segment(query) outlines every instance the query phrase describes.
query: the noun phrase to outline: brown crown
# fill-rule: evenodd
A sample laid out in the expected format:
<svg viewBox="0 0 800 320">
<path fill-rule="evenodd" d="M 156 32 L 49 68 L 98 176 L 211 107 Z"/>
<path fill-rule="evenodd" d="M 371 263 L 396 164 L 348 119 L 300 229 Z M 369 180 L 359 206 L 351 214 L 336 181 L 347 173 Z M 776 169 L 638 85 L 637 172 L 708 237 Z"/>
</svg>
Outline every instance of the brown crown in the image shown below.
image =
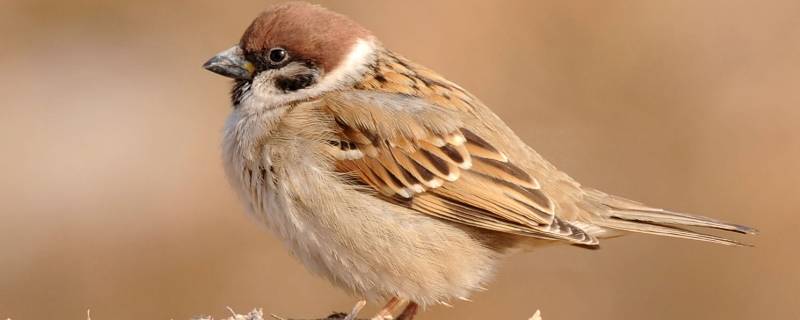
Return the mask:
<svg viewBox="0 0 800 320">
<path fill-rule="evenodd" d="M 345 57 L 358 38 L 368 38 L 371 33 L 349 18 L 320 6 L 301 2 L 290 2 L 271 7 L 256 18 L 243 34 L 240 44 L 245 52 L 264 52 L 275 47 L 281 47 L 287 50 L 296 58 L 310 60 L 327 72 L 333 70 Z"/>
</svg>

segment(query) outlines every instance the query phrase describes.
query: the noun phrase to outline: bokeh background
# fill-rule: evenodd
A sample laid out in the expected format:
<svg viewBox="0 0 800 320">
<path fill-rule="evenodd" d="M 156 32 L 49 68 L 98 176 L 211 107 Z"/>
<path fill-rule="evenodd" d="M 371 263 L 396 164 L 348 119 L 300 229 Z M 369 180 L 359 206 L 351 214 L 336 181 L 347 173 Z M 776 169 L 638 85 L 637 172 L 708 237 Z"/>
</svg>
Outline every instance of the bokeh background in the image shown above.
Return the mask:
<svg viewBox="0 0 800 320">
<path fill-rule="evenodd" d="M 756 248 L 730 248 L 679 240 L 634 235 L 605 242 L 602 250 L 590 251 L 572 247 L 552 247 L 508 258 L 488 291 L 474 295 L 474 302 L 429 309 L 420 319 L 526 319 L 538 308 L 547 319 L 800 319 L 800 255 L 796 240 L 800 213 L 800 4 L 797 0 L 755 1 L 451 1 L 320 1 L 326 6 L 350 16 L 375 32 L 387 46 L 438 71 L 477 94 L 535 148 L 586 185 L 671 209 L 706 214 L 759 227 L 763 234 L 748 239 Z M 243 312 L 259 305 L 270 313 L 301 317 L 322 316 L 333 310 L 349 310 L 355 300 L 307 272 L 287 254 L 276 239 L 249 220 L 225 180 L 219 155 L 222 125 L 228 111 L 229 81 L 199 68 L 208 57 L 236 42 L 241 32 L 270 1 L 81 1 L 1 0 L 0 5 L 0 255 L 0 319 L 82 319 L 90 308 L 94 319 L 185 319 L 198 314 L 226 315 L 226 305 Z"/>
</svg>

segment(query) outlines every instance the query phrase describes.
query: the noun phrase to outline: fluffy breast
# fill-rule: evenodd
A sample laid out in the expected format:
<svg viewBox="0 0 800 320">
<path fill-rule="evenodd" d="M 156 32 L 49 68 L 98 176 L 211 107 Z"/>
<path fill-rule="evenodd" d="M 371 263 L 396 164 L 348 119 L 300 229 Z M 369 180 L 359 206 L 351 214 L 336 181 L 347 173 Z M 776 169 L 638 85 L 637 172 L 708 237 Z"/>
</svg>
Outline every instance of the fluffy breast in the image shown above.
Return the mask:
<svg viewBox="0 0 800 320">
<path fill-rule="evenodd" d="M 344 182 L 348 178 L 334 172 L 331 161 L 322 152 L 327 142 L 324 138 L 325 127 L 314 128 L 312 108 L 293 108 L 276 120 L 269 115 L 244 115 L 234 112 L 225 128 L 224 153 L 227 174 L 251 213 L 279 237 L 291 252 L 313 271 L 324 276 L 336 285 L 367 299 L 378 300 L 393 297 L 409 299 L 424 305 L 468 297 L 472 291 L 479 289 L 490 277 L 500 254 L 486 246 L 486 237 L 470 229 L 432 218 L 378 199 L 360 188 Z"/>
</svg>

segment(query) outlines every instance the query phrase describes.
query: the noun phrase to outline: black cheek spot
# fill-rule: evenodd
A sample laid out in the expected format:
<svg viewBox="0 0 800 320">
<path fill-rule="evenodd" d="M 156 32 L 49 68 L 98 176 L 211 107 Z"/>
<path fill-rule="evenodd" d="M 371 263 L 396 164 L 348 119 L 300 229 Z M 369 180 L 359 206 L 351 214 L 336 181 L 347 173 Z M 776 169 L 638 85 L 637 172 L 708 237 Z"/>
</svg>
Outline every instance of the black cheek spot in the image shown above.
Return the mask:
<svg viewBox="0 0 800 320">
<path fill-rule="evenodd" d="M 283 77 L 276 79 L 275 83 L 276 87 L 284 92 L 291 92 L 306 88 L 312 85 L 316 82 L 316 77 L 312 74 L 301 74 L 291 77 Z"/>
</svg>

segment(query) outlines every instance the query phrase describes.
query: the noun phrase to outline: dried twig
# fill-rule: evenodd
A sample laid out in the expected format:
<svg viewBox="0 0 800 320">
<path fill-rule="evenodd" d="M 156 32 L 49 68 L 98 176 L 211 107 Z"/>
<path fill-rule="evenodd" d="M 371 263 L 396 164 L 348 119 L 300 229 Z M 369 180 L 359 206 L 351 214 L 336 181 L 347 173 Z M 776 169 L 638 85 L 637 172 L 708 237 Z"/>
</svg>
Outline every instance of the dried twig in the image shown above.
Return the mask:
<svg viewBox="0 0 800 320">
<path fill-rule="evenodd" d="M 264 320 L 262 309 L 255 309 L 244 315 L 235 313 L 231 308 L 228 308 L 232 314 L 231 316 L 221 320 Z M 273 314 L 269 316 L 275 320 L 368 320 L 364 319 L 349 318 L 347 313 L 340 313 L 342 312 L 332 314 L 324 318 L 308 319 L 286 318 Z M 363 300 L 356 304 L 350 314 L 356 316 L 364 306 Z M 541 313 L 538 309 L 531 318 L 527 320 L 542 320 Z M 213 318 L 209 316 L 194 317 L 192 320 L 213 320 Z"/>
<path fill-rule="evenodd" d="M 265 320 L 263 312 L 261 309 L 255 309 L 246 314 L 238 314 L 229 308 L 232 314 L 232 315 L 228 317 L 220 320 Z M 344 320 L 348 318 L 348 314 L 344 313 L 334 313 L 324 318 L 308 319 L 304 319 L 286 318 L 273 314 L 269 315 L 267 319 L 282 320 Z M 214 318 L 210 316 L 199 316 L 191 319 L 194 320 L 214 320 Z M 352 320 L 368 320 L 366 319 L 357 319 L 353 318 Z M 358 310 L 353 311 L 360 311 L 359 307 Z M 362 304 L 361 308 L 363 308 Z"/>
</svg>

